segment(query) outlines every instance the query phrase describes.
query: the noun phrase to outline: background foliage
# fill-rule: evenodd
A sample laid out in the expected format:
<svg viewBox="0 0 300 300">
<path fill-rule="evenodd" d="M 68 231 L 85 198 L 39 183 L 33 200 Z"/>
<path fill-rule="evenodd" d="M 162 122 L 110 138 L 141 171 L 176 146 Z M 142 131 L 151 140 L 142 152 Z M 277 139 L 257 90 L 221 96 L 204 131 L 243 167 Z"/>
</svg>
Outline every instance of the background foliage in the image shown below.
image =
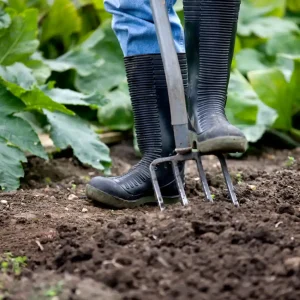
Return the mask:
<svg viewBox="0 0 300 300">
<path fill-rule="evenodd" d="M 48 158 L 37 136 L 42 132 L 49 132 L 57 148 L 64 149 L 71 146 L 79 160 L 101 170 L 108 172 L 111 163 L 108 148 L 99 139 L 97 133 L 107 130 L 118 130 L 125 131 L 133 129 L 133 120 L 121 50 L 110 27 L 111 16 L 105 12 L 102 0 L 1 0 L 0 6 L 0 188 L 9 190 L 19 188 L 19 178 L 23 176 L 22 162 L 26 161 L 25 153 L 29 152 L 45 159 Z M 300 95 L 299 91 L 300 79 L 300 0 L 242 0 L 237 39 L 228 97 L 227 114 L 231 122 L 243 130 L 250 142 L 254 143 L 261 139 L 267 130 L 295 145 L 300 138 Z M 182 1 L 177 1 L 176 8 L 182 20 Z"/>
</svg>

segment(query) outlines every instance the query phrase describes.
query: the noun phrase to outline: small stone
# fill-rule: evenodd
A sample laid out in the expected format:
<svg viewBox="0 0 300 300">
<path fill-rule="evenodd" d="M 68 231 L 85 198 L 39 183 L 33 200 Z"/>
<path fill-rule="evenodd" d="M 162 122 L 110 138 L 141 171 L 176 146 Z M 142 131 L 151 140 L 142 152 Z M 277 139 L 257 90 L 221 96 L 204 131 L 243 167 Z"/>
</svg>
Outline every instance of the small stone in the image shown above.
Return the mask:
<svg viewBox="0 0 300 300">
<path fill-rule="evenodd" d="M 57 200 L 55 196 L 51 196 L 50 199 L 52 201 L 56 201 Z"/>
<path fill-rule="evenodd" d="M 296 272 L 300 271 L 300 257 L 293 257 L 286 259 L 284 262 L 284 264 L 286 268 L 288 271 L 292 271 Z"/>
<path fill-rule="evenodd" d="M 135 239 L 139 239 L 143 237 L 142 233 L 139 231 L 135 231 L 131 233 L 131 237 Z"/>
<path fill-rule="evenodd" d="M 8 205 L 8 201 L 6 200 L 0 200 L 0 203 L 4 205 Z"/>
<path fill-rule="evenodd" d="M 72 201 L 73 200 L 78 199 L 78 196 L 74 195 L 75 194 L 71 194 L 68 196 L 68 200 Z"/>
<path fill-rule="evenodd" d="M 64 209 L 67 211 L 69 211 L 69 208 L 67 207 Z"/>
<path fill-rule="evenodd" d="M 254 185 L 249 185 L 249 188 L 254 191 L 256 191 L 257 187 Z"/>
<path fill-rule="evenodd" d="M 32 220 L 36 220 L 37 218 L 38 217 L 34 214 L 30 213 L 19 213 L 21 214 L 17 214 L 13 217 L 16 219 L 24 219 L 29 221 Z"/>
<path fill-rule="evenodd" d="M 82 211 L 83 213 L 87 213 L 88 211 L 88 209 L 87 208 L 83 208 Z"/>
</svg>

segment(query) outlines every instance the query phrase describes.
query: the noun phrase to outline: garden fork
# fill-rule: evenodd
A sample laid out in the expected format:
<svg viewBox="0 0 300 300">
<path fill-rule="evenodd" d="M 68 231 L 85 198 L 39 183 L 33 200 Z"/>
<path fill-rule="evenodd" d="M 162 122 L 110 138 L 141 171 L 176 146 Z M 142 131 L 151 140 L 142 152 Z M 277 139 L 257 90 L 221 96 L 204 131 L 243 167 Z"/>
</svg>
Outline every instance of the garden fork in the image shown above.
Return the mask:
<svg viewBox="0 0 300 300">
<path fill-rule="evenodd" d="M 202 158 L 203 154 L 197 151 L 193 150 L 189 140 L 188 117 L 186 107 L 183 81 L 176 51 L 169 21 L 165 0 L 150 0 L 155 25 L 163 62 L 166 78 L 170 104 L 171 116 L 175 140 L 176 150 L 176 155 L 164 158 L 155 159 L 150 166 L 150 171 L 156 197 L 161 210 L 165 209 L 164 203 L 156 173 L 156 166 L 163 163 L 171 163 L 179 192 L 181 201 L 183 205 L 188 205 L 188 200 L 184 190 L 184 186 L 179 169 L 178 163 L 192 160 L 196 162 L 205 196 L 207 201 L 213 202 L 213 200 L 208 184 L 202 162 Z M 239 206 L 238 202 L 224 156 L 218 153 L 211 153 L 217 157 L 220 162 L 225 181 L 232 201 L 235 206 Z"/>
</svg>

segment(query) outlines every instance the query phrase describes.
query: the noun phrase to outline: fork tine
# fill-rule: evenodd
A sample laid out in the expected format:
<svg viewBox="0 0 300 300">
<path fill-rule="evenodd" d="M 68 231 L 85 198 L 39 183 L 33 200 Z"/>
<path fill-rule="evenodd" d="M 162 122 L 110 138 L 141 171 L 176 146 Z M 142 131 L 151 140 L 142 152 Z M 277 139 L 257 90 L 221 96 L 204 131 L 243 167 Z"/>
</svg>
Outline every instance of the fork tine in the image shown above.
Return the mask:
<svg viewBox="0 0 300 300">
<path fill-rule="evenodd" d="M 229 193 L 231 199 L 233 203 L 236 207 L 239 207 L 239 203 L 238 201 L 235 193 L 233 184 L 230 176 L 225 158 L 223 155 L 219 155 L 217 156 L 220 162 L 222 170 L 225 180 Z"/>
<path fill-rule="evenodd" d="M 181 200 L 183 206 L 185 206 L 189 203 L 184 190 L 184 186 L 181 178 L 180 173 L 178 166 L 178 163 L 176 161 L 172 161 L 173 173 L 174 171 L 175 178 L 177 185 Z"/>
<path fill-rule="evenodd" d="M 204 193 L 205 193 L 206 200 L 210 202 L 214 202 L 213 201 L 210 190 L 208 184 L 205 172 L 203 166 L 200 152 L 196 157 L 195 159 L 197 164 L 197 166 L 201 181 Z"/>
<path fill-rule="evenodd" d="M 155 169 L 156 166 L 152 164 L 150 166 L 150 171 L 152 179 L 152 181 L 155 193 L 156 198 L 161 211 L 163 211 L 165 210 L 165 206 L 161 192 L 158 181 Z"/>
</svg>

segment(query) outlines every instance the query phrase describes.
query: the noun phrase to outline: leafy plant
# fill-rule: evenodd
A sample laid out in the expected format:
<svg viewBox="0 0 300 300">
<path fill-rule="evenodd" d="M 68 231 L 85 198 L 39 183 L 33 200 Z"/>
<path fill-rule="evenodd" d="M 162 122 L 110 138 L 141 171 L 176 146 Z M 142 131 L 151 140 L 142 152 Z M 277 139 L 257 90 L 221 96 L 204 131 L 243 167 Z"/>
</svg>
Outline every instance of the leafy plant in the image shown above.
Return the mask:
<svg viewBox="0 0 300 300">
<path fill-rule="evenodd" d="M 10 1 L 6 4 L 2 2 L 0 8 L 0 97 L 0 164 L 1 168 L 0 177 L 0 185 L 3 190 L 12 190 L 19 187 L 19 178 L 24 175 L 22 163 L 26 162 L 25 153 L 31 153 L 45 159 L 49 159 L 42 146 L 37 133 L 48 131 L 57 149 L 64 149 L 71 146 L 79 160 L 103 171 L 108 173 L 111 162 L 107 146 L 102 143 L 86 121 L 74 113 L 74 106 L 87 106 L 94 110 L 107 102 L 103 95 L 94 90 L 84 94 L 78 91 L 56 88 L 51 75 L 52 71 L 75 69 L 79 76 L 89 76 L 93 66 L 96 70 L 100 63 L 104 64 L 104 60 L 89 49 L 99 43 L 99 37 L 104 38 L 101 27 L 96 30 L 99 35 L 80 36 L 81 30 L 81 20 L 80 13 L 72 2 L 65 0 L 57 0 L 50 6 L 46 4 L 39 6 L 30 1 L 22 1 L 18 4 L 14 1 Z M 60 40 L 63 46 L 69 51 L 55 59 L 44 59 L 38 49 L 40 47 L 53 56 L 57 53 L 51 50 L 52 40 Z M 62 15 L 61 5 L 68 11 L 70 15 L 65 19 L 65 11 Z M 78 40 L 77 46 L 71 47 L 76 39 Z M 56 26 L 63 18 L 64 24 Z M 86 62 L 86 58 L 90 59 L 90 65 Z M 72 33 L 77 34 L 77 37 L 73 38 Z M 43 119 L 43 123 L 35 121 Z"/>
<path fill-rule="evenodd" d="M 103 0 L 76 0 L 32 1 L 23 0 L 19 1 L 0 1 L 0 169 L 0 188 L 7 190 L 18 189 L 20 177 L 24 176 L 23 165 L 26 161 L 25 154 L 29 152 L 42 158 L 49 159 L 39 140 L 38 134 L 48 131 L 57 149 L 64 149 L 70 146 L 75 154 L 81 161 L 108 173 L 111 162 L 107 146 L 102 143 L 95 132 L 102 126 L 110 130 L 133 130 L 133 119 L 121 49 L 111 27 L 111 16 L 104 11 Z M 263 138 L 266 131 L 276 132 L 300 142 L 300 95 L 298 91 L 300 80 L 300 8 L 297 0 L 242 0 L 236 43 L 235 53 L 229 86 L 226 112 L 229 120 L 243 131 L 251 144 Z M 183 21 L 182 1 L 178 0 L 175 8 Z"/>
<path fill-rule="evenodd" d="M 63 287 L 63 283 L 64 285 L 63 281 L 59 281 L 56 285 L 52 286 L 47 290 L 44 292 L 44 296 L 48 298 L 51 298 L 59 296 L 61 294 Z"/>
<path fill-rule="evenodd" d="M 26 256 L 22 256 L 14 257 L 12 253 L 8 252 L 7 253 L 3 253 L 5 254 L 1 257 L 0 255 L 0 262 L 1 272 L 4 273 L 12 273 L 17 276 L 21 274 L 23 268 L 26 267 L 27 263 L 27 258 Z"/>
</svg>

